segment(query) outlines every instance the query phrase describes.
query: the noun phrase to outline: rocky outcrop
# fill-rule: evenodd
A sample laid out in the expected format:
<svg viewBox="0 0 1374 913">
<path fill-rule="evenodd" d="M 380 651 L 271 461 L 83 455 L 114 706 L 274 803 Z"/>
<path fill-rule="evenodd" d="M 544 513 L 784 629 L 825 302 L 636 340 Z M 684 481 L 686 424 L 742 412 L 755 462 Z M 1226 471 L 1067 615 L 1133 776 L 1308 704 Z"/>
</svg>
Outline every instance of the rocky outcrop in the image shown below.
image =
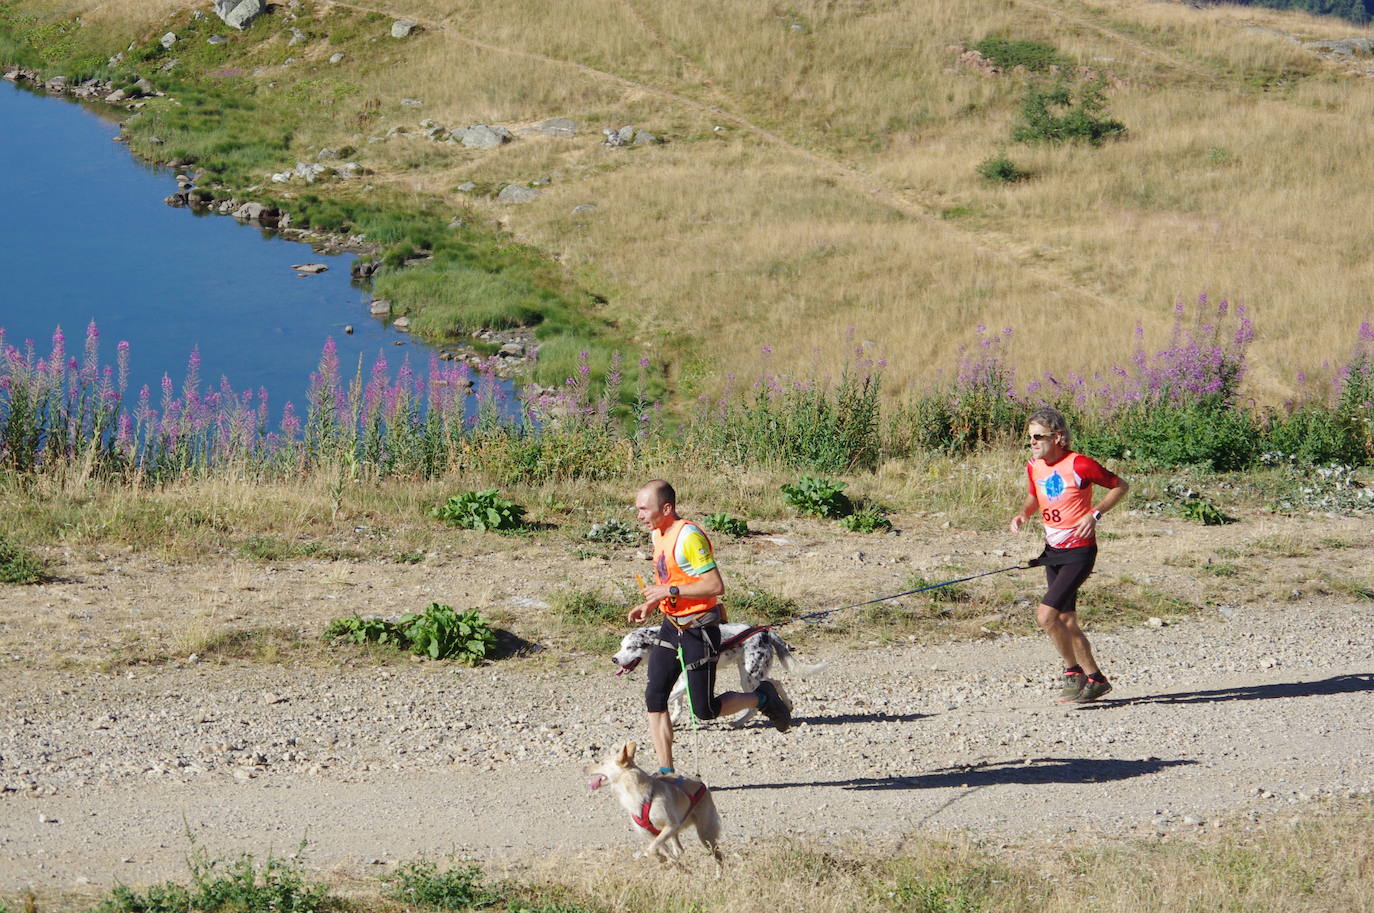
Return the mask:
<svg viewBox="0 0 1374 913">
<path fill-rule="evenodd" d="M 215 12 L 224 23 L 236 29 L 242 30 L 255 18 L 266 10 L 266 3 L 262 0 L 214 0 Z"/>
</svg>

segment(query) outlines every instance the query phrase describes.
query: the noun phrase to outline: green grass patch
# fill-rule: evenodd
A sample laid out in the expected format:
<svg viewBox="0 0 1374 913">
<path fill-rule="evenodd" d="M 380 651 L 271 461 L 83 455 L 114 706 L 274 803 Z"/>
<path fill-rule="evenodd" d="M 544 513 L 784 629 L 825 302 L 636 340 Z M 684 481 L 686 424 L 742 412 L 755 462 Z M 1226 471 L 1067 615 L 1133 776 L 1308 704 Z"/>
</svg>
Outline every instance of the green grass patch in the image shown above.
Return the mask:
<svg viewBox="0 0 1374 913">
<path fill-rule="evenodd" d="M 50 579 L 47 563 L 36 557 L 4 536 L 0 536 L 0 583 L 24 585 L 41 584 Z"/>
<path fill-rule="evenodd" d="M 1000 36 L 989 36 L 975 43 L 971 49 L 1001 69 L 1010 70 L 1019 66 L 1033 72 L 1046 72 L 1052 66 L 1064 66 L 1071 63 L 1053 44 L 1021 39 L 1012 39 Z"/>
</svg>

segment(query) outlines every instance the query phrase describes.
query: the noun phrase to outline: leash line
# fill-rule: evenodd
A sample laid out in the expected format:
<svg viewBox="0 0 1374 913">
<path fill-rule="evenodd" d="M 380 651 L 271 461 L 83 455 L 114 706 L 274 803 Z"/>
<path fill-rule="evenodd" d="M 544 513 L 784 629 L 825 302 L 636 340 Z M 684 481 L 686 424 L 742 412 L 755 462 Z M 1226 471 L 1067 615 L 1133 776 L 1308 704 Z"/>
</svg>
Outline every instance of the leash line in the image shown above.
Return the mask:
<svg viewBox="0 0 1374 913">
<path fill-rule="evenodd" d="M 927 585 L 914 589 L 834 608 L 799 615 L 773 623 L 772 628 L 798 621 L 808 622 L 850 609 L 899 598 L 945 587 L 987 576 L 1004 573 L 1015 570 L 1023 570 L 1032 568 L 1038 565 L 1038 559 L 1031 559 L 1025 563 L 982 572 L 964 577 Z"/>
</svg>

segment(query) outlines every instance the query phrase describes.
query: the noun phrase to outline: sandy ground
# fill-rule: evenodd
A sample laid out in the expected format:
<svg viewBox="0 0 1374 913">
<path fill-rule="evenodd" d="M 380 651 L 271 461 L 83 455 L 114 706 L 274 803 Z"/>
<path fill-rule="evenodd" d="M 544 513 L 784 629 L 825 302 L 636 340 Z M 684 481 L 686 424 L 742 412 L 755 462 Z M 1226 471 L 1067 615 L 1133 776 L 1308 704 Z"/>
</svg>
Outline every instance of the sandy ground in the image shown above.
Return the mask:
<svg viewBox="0 0 1374 913">
<path fill-rule="evenodd" d="M 605 794 L 589 792 L 580 768 L 628 739 L 643 739 L 642 674 L 616 679 L 607 656 L 548 649 L 471 669 L 444 663 L 384 663 L 347 650 L 225 659 L 212 645 L 237 632 L 274 628 L 317 634 L 328 619 L 353 612 L 391 614 L 437 601 L 490 607 L 505 627 L 538 644 L 547 630 L 547 595 L 560 587 L 614 585 L 642 568 L 642 550 L 612 549 L 589 557 L 555 535 L 516 541 L 456 533 L 452 547 L 416 566 L 371 562 L 255 562 L 234 557 L 171 565 L 137 553 L 62 555 L 62 579 L 41 587 L 5 587 L 0 602 L 0 893 L 83 891 L 183 877 L 192 843 L 216 855 L 302 852 L 308 867 L 340 877 L 380 871 L 397 862 L 456 854 L 495 862 L 634 846 L 628 820 Z M 783 678 L 795 703 L 795 728 L 781 735 L 760 718 L 738 730 L 717 722 L 679 733 L 679 768 L 701 774 L 715 789 L 730 852 L 771 833 L 837 841 L 867 833 L 895 838 L 959 832 L 1016 843 L 1076 830 L 1138 836 L 1246 827 L 1262 816 L 1306 816 L 1331 799 L 1374 791 L 1374 607 L 1346 584 L 1368 579 L 1373 540 L 1365 520 L 1323 517 L 1284 519 L 1261 514 L 1215 530 L 1157 518 L 1123 516 L 1094 579 L 1122 590 L 1147 585 L 1198 607 L 1160 626 L 1136 621 L 1092 638 L 1116 689 L 1103 703 L 1077 708 L 1054 700 L 1056 659 L 1040 634 L 1000 633 L 1038 594 L 1038 572 L 1014 572 L 986 582 L 1016 595 L 1003 614 L 988 616 L 980 639 L 911 641 L 864 630 L 852 611 L 825 635 L 782 627 L 804 662 L 828 664 L 807 678 Z M 906 521 L 901 536 L 856 536 L 819 523 L 786 522 L 717 548 L 726 576 L 794 595 L 807 610 L 898 590 L 913 575 L 1004 566 L 1034 551 L 1031 538 L 947 530 L 939 522 Z"/>
</svg>

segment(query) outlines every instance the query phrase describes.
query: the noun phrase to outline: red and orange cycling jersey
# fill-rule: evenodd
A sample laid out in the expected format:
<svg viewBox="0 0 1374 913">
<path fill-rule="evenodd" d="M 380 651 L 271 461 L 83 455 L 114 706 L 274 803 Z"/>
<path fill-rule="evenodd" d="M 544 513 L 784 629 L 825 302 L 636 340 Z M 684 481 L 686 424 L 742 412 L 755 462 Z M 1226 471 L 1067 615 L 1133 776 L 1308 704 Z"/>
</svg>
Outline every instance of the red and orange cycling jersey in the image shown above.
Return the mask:
<svg viewBox="0 0 1374 913">
<path fill-rule="evenodd" d="M 1083 516 L 1092 510 L 1092 485 L 1096 484 L 1108 489 L 1117 488 L 1120 479 L 1091 458 L 1070 450 L 1052 464 L 1040 458 L 1027 462 L 1029 494 L 1037 499 L 1048 545 L 1059 549 L 1092 546 L 1096 539 L 1082 539 L 1075 534 L 1075 527 Z"/>
</svg>

